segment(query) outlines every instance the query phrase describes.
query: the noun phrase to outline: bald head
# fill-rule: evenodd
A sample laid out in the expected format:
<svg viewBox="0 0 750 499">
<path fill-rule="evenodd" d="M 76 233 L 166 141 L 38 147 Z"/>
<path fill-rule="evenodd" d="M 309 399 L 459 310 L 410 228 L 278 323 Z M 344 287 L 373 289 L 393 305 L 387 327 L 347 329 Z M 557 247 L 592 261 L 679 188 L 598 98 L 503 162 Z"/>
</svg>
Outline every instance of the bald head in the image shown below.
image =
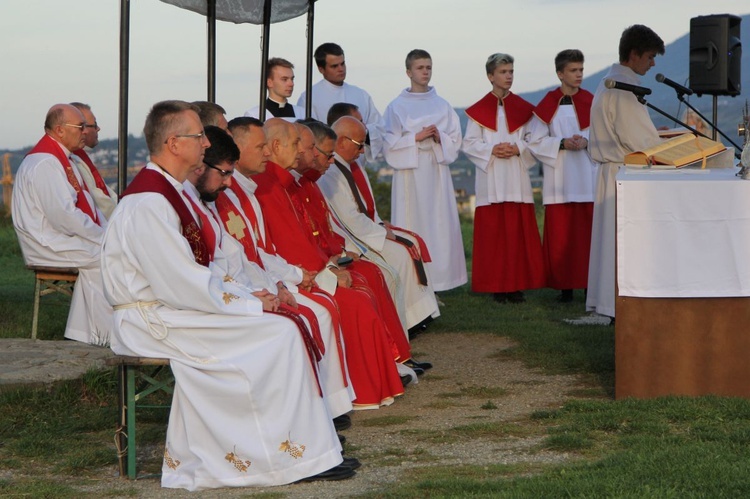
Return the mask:
<svg viewBox="0 0 750 499">
<path fill-rule="evenodd" d="M 299 147 L 301 151 L 298 166 L 294 169 L 300 173 L 302 173 L 309 168 L 314 168 L 317 157 L 319 154 L 316 148 L 316 142 L 312 131 L 306 126 L 299 123 L 295 123 L 295 127 L 300 134 L 300 143 Z"/>
<path fill-rule="evenodd" d="M 364 146 L 366 137 L 366 128 L 360 121 L 353 117 L 349 116 L 344 116 L 333 123 L 332 128 L 338 137 L 336 143 L 335 152 L 343 159 L 349 163 L 357 159 L 364 150 Z"/>
<path fill-rule="evenodd" d="M 263 128 L 267 139 L 270 152 L 269 160 L 287 170 L 297 167 L 301 151 L 299 147 L 300 141 L 300 134 L 295 125 L 280 118 L 271 118 L 265 122 Z"/>
<path fill-rule="evenodd" d="M 67 104 L 56 104 L 49 109 L 45 119 L 45 132 L 61 144 L 70 151 L 75 151 L 83 147 L 84 143 L 84 133 L 86 121 L 84 115 L 74 106 Z"/>
</svg>

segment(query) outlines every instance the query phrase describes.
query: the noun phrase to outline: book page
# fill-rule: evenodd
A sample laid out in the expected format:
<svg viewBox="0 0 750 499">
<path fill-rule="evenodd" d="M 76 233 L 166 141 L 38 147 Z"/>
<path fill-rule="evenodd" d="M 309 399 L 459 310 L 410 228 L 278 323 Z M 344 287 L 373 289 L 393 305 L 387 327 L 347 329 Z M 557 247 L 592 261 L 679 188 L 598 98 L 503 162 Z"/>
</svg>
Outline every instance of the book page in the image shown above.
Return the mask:
<svg viewBox="0 0 750 499">
<path fill-rule="evenodd" d="M 688 141 L 675 145 L 671 148 L 660 152 L 654 155 L 653 162 L 663 164 L 681 166 L 692 162 L 725 149 L 725 147 L 721 144 L 702 137 L 695 137 Z"/>
<path fill-rule="evenodd" d="M 649 148 L 626 155 L 623 161 L 627 164 L 648 164 L 648 158 L 654 156 L 675 146 L 689 141 L 694 137 L 689 132 L 676 137 L 669 139 Z"/>
</svg>

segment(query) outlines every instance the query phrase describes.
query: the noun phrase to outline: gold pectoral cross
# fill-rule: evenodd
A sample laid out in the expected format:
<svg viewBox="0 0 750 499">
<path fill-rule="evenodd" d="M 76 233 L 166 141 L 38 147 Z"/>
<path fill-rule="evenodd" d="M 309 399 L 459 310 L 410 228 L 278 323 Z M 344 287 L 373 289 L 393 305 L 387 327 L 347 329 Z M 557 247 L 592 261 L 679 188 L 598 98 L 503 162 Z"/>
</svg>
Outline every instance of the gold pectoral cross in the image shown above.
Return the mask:
<svg viewBox="0 0 750 499">
<path fill-rule="evenodd" d="M 227 219 L 226 226 L 227 230 L 231 236 L 238 240 L 240 240 L 244 237 L 245 233 L 246 225 L 242 217 L 233 212 L 230 212 Z"/>
</svg>

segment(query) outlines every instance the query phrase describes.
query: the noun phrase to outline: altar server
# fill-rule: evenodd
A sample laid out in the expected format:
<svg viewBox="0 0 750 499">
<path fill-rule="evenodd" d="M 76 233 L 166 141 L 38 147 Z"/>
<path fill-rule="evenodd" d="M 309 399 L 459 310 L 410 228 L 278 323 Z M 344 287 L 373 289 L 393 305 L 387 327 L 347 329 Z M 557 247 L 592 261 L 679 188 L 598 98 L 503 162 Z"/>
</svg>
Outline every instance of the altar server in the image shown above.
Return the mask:
<svg viewBox="0 0 750 499">
<path fill-rule="evenodd" d="M 591 159 L 587 151 L 592 93 L 580 88 L 583 78 L 584 55 L 580 50 L 563 50 L 555 57 L 555 67 L 561 86 L 547 93 L 534 110 L 534 117 L 530 124 L 530 148 L 535 157 L 543 163 L 543 200 L 545 211 L 543 254 L 548 287 L 561 290 L 560 302 L 572 302 L 574 289 L 585 289 L 587 285 L 594 193 L 597 166 Z"/>
<path fill-rule="evenodd" d="M 425 50 L 415 49 L 406 56 L 406 73 L 412 84 L 386 107 L 384 118 L 385 135 L 384 156 L 389 165 L 394 169 L 391 200 L 391 220 L 393 224 L 416 232 L 426 240 L 432 261 L 428 265 L 434 291 L 445 291 L 467 283 L 465 257 L 451 172 L 448 165 L 457 159 L 462 139 L 459 118 L 449 103 L 437 95 L 435 88 L 429 86 L 432 74 L 432 58 Z"/>
<path fill-rule="evenodd" d="M 495 301 L 517 303 L 525 301 L 523 290 L 544 287 L 544 274 L 540 238 L 536 221 L 529 169 L 537 163 L 527 145 L 528 135 L 528 123 L 532 116 L 533 106 L 510 91 L 514 77 L 514 58 L 508 54 L 496 53 L 489 57 L 485 66 L 487 77 L 492 86 L 491 91 L 465 111 L 469 118 L 463 144 L 463 151 L 476 167 L 476 204 L 472 268 L 472 291 L 493 294 Z"/>
<path fill-rule="evenodd" d="M 323 77 L 321 81 L 312 86 L 312 118 L 325 122 L 332 105 L 341 102 L 355 104 L 362 115 L 367 131 L 365 153 L 366 161 L 373 161 L 382 153 L 382 144 L 384 133 L 381 115 L 375 106 L 371 96 L 363 89 L 345 82 L 347 75 L 347 68 L 343 49 L 337 43 L 322 43 L 314 52 L 314 56 L 317 67 Z M 304 108 L 308 97 L 307 93 L 303 91 L 296 105 Z"/>
</svg>

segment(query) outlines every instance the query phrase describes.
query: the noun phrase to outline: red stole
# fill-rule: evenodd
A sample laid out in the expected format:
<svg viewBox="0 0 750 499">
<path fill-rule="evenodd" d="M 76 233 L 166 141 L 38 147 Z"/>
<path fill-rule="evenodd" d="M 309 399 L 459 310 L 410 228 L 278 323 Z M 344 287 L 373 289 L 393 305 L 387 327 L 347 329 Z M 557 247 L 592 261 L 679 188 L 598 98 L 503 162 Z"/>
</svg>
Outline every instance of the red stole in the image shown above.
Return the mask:
<svg viewBox="0 0 750 499">
<path fill-rule="evenodd" d="M 86 164 L 94 179 L 96 187 L 100 190 L 106 195 L 109 196 L 109 191 L 105 183 L 98 170 L 93 163 L 89 156 L 84 149 L 80 149 L 72 153 L 76 155 Z"/>
<path fill-rule="evenodd" d="M 372 220 L 374 220 L 375 210 L 375 204 L 373 196 L 362 169 L 355 160 L 350 165 L 353 177 L 357 187 L 361 194 L 365 203 L 367 216 Z"/>
<path fill-rule="evenodd" d="M 509 92 L 502 100 L 508 133 L 512 134 L 522 126 L 528 122 L 532 115 L 534 106 L 515 94 Z M 466 113 L 470 118 L 483 127 L 497 133 L 497 118 L 498 108 L 501 99 L 491 92 L 490 92 L 473 105 L 466 109 Z"/>
<path fill-rule="evenodd" d="M 217 238 L 209 218 L 193 199 L 183 190 L 183 195 L 189 202 L 198 216 L 201 222 L 200 226 L 201 232 L 206 243 L 209 254 L 209 260 L 213 262 Z"/>
<path fill-rule="evenodd" d="M 128 186 L 122 197 L 132 194 L 151 192 L 163 195 L 176 212 L 180 220 L 182 233 L 190 245 L 196 262 L 207 267 L 211 259 L 207 243 L 201 230 L 182 197 L 174 186 L 160 173 L 148 168 L 143 168 Z"/>
<path fill-rule="evenodd" d="M 222 224 L 227 232 L 243 246 L 244 252 L 248 260 L 254 262 L 263 268 L 262 262 L 252 238 L 248 226 L 244 223 L 244 219 L 235 205 L 224 192 L 221 192 L 215 202 L 216 207 Z M 256 228 L 254 228 L 258 242 L 260 243 L 259 235 Z M 232 182 L 233 186 L 236 183 Z"/>
<path fill-rule="evenodd" d="M 571 98 L 578 122 L 580 130 L 584 130 L 590 127 L 590 111 L 593 99 L 593 95 L 588 91 L 579 88 L 578 92 L 572 95 Z M 560 87 L 549 92 L 545 96 L 534 109 L 534 114 L 545 123 L 549 125 L 558 110 L 559 104 L 564 95 Z"/>
<path fill-rule="evenodd" d="M 84 193 L 87 189 L 85 185 L 81 186 L 76 177 L 69 159 L 65 154 L 60 144 L 51 137 L 45 134 L 27 155 L 39 153 L 44 153 L 53 155 L 59 162 L 65 171 L 67 179 L 76 192 L 76 207 L 88 215 L 96 224 L 101 225 L 96 210 L 87 200 Z"/>
</svg>

